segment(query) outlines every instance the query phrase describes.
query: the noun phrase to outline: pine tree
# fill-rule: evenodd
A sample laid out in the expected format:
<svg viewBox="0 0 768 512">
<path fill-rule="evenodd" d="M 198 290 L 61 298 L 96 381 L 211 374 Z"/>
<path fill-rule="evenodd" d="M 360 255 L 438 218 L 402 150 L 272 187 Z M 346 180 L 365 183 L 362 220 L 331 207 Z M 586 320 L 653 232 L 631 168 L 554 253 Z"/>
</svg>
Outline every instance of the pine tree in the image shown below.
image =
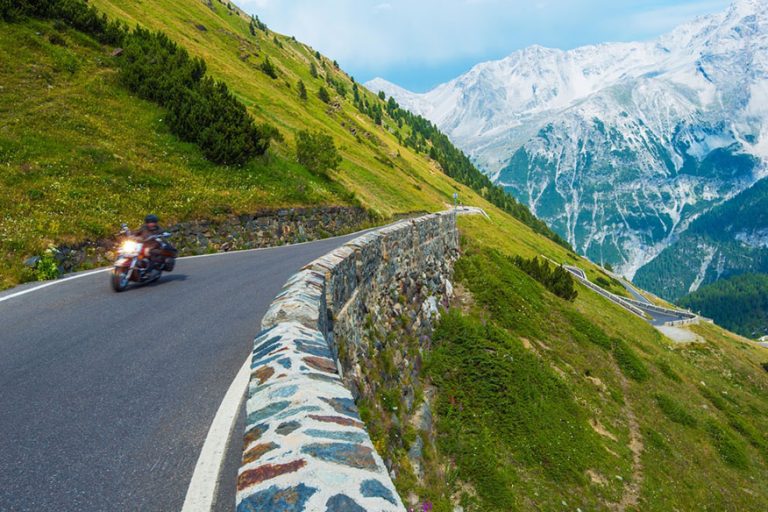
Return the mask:
<svg viewBox="0 0 768 512">
<path fill-rule="evenodd" d="M 330 103 L 331 100 L 330 95 L 325 87 L 321 86 L 318 92 L 318 95 L 319 99 L 325 103 Z"/>
<path fill-rule="evenodd" d="M 329 171 L 338 167 L 342 160 L 336 148 L 332 137 L 320 131 L 312 132 L 304 130 L 297 134 L 296 141 L 296 153 L 298 162 L 311 171 L 323 175 L 327 175 Z"/>
<path fill-rule="evenodd" d="M 303 81 L 299 79 L 298 84 L 298 91 L 300 99 L 305 100 L 307 100 L 307 90 L 305 85 Z"/>
<path fill-rule="evenodd" d="M 260 68 L 265 74 L 273 79 L 277 79 L 277 71 L 275 67 L 271 62 L 268 56 L 267 56 L 264 61 L 260 66 Z"/>
<path fill-rule="evenodd" d="M 318 77 L 318 73 L 317 68 L 314 62 L 313 61 L 310 65 L 310 73 L 313 78 L 317 79 Z"/>
</svg>

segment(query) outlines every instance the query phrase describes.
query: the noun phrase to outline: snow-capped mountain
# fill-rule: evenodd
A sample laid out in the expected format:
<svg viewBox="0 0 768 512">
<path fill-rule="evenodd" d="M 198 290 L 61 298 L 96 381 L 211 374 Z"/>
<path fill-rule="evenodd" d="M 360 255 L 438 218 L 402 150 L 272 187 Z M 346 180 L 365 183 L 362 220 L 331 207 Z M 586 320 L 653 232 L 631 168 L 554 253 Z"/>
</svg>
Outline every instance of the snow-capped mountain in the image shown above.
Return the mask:
<svg viewBox="0 0 768 512">
<path fill-rule="evenodd" d="M 401 105 L 432 120 L 484 170 L 559 232 L 578 250 L 599 262 L 610 262 L 628 277 L 671 244 L 697 216 L 748 188 L 768 172 L 768 0 L 738 0 L 724 13 L 698 18 L 651 42 L 597 44 L 567 51 L 532 46 L 501 60 L 479 64 L 467 73 L 424 94 L 414 94 L 378 78 L 365 85 L 394 97 Z"/>
</svg>

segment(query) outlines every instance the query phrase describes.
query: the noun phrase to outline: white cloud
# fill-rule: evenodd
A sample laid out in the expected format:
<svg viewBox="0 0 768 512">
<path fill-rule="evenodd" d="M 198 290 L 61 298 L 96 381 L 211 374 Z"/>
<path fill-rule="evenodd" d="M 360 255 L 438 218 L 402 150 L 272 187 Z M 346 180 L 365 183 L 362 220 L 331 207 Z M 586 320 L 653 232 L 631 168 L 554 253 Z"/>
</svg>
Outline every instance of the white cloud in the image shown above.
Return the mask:
<svg viewBox="0 0 768 512">
<path fill-rule="evenodd" d="M 622 40 L 652 37 L 695 15 L 724 8 L 728 0 L 580 0 L 347 0 L 240 0 L 243 8 L 256 14 L 275 30 L 298 38 L 337 60 L 346 68 L 364 79 L 398 67 L 413 69 L 423 66 L 433 68 L 458 62 L 476 62 L 506 55 L 517 49 L 534 43 L 564 48 L 609 40 Z"/>
</svg>

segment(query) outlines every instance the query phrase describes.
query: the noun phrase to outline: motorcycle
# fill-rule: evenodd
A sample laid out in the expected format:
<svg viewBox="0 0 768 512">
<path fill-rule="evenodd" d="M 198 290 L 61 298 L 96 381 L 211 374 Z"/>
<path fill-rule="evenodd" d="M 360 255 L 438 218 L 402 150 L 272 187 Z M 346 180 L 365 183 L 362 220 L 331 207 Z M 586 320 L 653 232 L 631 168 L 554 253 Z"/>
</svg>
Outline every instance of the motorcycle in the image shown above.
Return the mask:
<svg viewBox="0 0 768 512">
<path fill-rule="evenodd" d="M 144 239 L 139 239 L 131 235 L 126 225 L 123 225 L 122 231 L 126 236 L 121 243 L 118 250 L 118 255 L 111 273 L 110 279 L 112 287 L 116 292 L 123 292 L 132 281 L 140 285 L 156 281 L 160 278 L 163 272 L 170 272 L 174 269 L 177 252 L 166 240 L 172 234 L 165 232 L 150 236 Z"/>
</svg>

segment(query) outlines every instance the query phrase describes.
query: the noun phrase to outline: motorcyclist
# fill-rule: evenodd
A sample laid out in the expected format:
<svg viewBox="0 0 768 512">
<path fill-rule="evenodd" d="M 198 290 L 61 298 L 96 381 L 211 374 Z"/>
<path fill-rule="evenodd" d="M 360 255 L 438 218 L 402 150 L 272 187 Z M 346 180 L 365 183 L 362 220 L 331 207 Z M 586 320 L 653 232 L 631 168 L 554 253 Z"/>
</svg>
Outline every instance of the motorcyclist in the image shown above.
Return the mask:
<svg viewBox="0 0 768 512">
<path fill-rule="evenodd" d="M 138 230 L 133 233 L 134 236 L 144 241 L 149 237 L 161 233 L 162 231 L 159 225 L 159 220 L 157 216 L 153 214 L 149 214 L 144 218 L 144 223 Z"/>
<path fill-rule="evenodd" d="M 156 239 L 150 239 L 153 235 L 157 235 L 163 232 L 159 224 L 158 216 L 153 214 L 147 214 L 144 220 L 144 224 L 137 230 L 132 233 L 133 236 L 149 246 L 150 262 L 149 270 L 153 270 L 162 264 L 161 247 L 161 242 Z"/>
</svg>

